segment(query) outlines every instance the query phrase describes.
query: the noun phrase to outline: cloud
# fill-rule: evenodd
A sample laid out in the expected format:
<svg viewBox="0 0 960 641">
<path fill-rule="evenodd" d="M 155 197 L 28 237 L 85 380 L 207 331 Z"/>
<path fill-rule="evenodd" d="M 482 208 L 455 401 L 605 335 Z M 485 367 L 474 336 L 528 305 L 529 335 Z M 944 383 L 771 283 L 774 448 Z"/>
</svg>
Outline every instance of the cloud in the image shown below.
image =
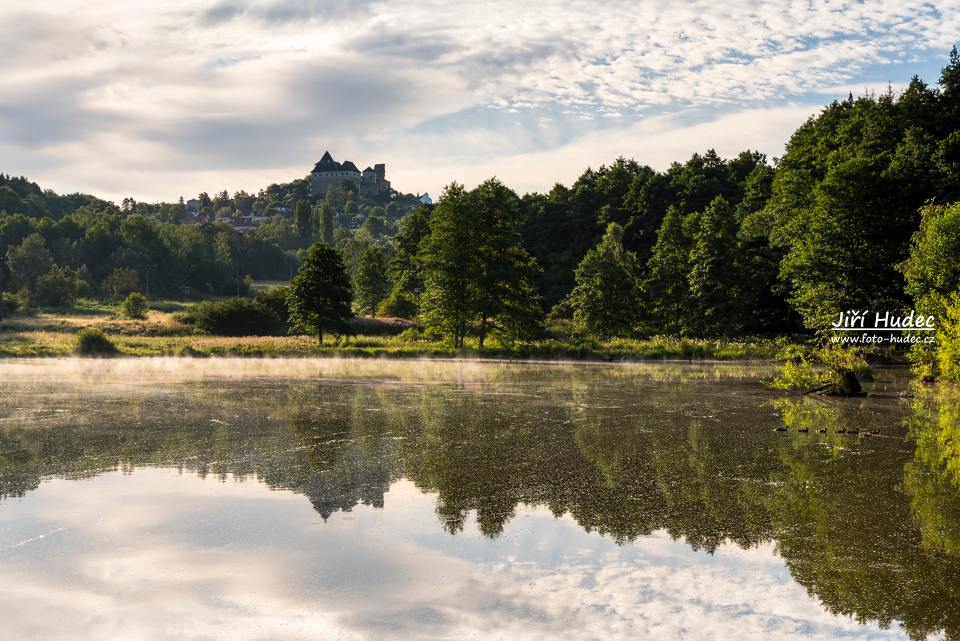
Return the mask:
<svg viewBox="0 0 960 641">
<path fill-rule="evenodd" d="M 245 17 L 269 23 L 283 23 L 319 19 L 329 20 L 355 18 L 366 11 L 373 0 L 271 0 L 265 1 L 243 0 L 221 0 L 200 13 L 202 24 L 209 26 Z"/>
<path fill-rule="evenodd" d="M 0 516 L 0 598 L 5 605 L 4 630 L 11 638 L 238 639 L 470 639 L 479 638 L 584 640 L 649 639 L 901 639 L 904 631 L 831 614 L 793 578 L 771 542 L 746 550 L 724 543 L 713 555 L 697 552 L 661 531 L 624 546 L 581 529 L 569 515 L 556 519 L 545 507 L 522 506 L 501 537 L 492 541 L 482 536 L 473 521 L 455 538 L 441 530 L 434 513 L 435 496 L 422 494 L 409 480 L 392 484 L 383 510 L 362 506 L 321 523 L 302 496 L 270 490 L 258 482 L 221 481 L 165 469 L 139 469 L 129 474 L 114 472 L 86 480 L 49 480 L 18 505 L 6 505 Z"/>
<path fill-rule="evenodd" d="M 521 192 L 548 189 L 556 182 L 570 185 L 588 166 L 596 168 L 623 156 L 664 171 L 672 161 L 688 159 L 693 153 L 713 148 L 723 157 L 731 157 L 748 148 L 766 153 L 771 160 L 782 153 L 783 145 L 795 128 L 820 110 L 820 104 L 802 103 L 769 108 L 750 109 L 712 116 L 686 112 L 643 119 L 628 126 L 597 129 L 576 137 L 570 142 L 544 151 L 497 153 L 498 145 L 496 136 L 476 141 L 471 146 L 482 153 L 454 155 L 455 160 L 443 162 L 416 161 L 417 157 L 397 149 L 391 162 L 399 181 L 414 184 L 444 185 L 450 182 L 448 175 L 471 187 L 494 175 Z M 427 140 L 418 146 L 426 148 L 442 144 L 441 140 Z"/>
<path fill-rule="evenodd" d="M 570 149 L 594 160 L 618 129 L 629 141 L 641 121 L 653 123 L 695 110 L 711 110 L 717 117 L 775 109 L 832 93 L 828 88 L 908 81 L 911 68 L 942 59 L 960 36 L 960 0 L 814 3 L 698 0 L 669 6 L 652 0 L 597 2 L 575 0 L 520 4 L 503 0 L 453 4 L 436 0 L 245 0 L 87 3 L 80 0 L 52 0 L 36 6 L 10 4 L 0 7 L 0 35 L 7 61 L 0 83 L 0 171 L 26 174 L 55 189 L 69 185 L 106 196 L 174 199 L 182 193 L 258 187 L 304 175 L 325 149 L 364 164 L 388 161 L 395 186 L 408 191 L 434 191 L 460 174 L 437 175 L 430 167 L 481 165 L 498 149 L 518 187 L 549 188 L 538 166 L 558 167 L 541 154 Z M 699 149 L 721 146 L 729 132 L 701 128 Z M 745 129 L 742 147 L 767 145 Z M 524 158 L 541 161 L 524 172 L 515 164 Z M 561 167 L 564 181 L 583 167 Z"/>
</svg>

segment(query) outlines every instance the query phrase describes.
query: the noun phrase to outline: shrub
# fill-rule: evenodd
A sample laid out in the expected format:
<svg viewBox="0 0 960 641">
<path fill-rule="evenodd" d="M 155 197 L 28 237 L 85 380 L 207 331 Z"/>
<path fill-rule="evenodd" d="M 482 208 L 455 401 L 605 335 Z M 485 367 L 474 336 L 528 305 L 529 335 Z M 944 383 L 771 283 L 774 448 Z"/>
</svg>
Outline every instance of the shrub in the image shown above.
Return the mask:
<svg viewBox="0 0 960 641">
<path fill-rule="evenodd" d="M 862 353 L 856 350 L 838 347 L 824 347 L 814 352 L 813 359 L 809 359 L 800 349 L 782 349 L 777 356 L 790 359 L 784 362 L 777 377 L 768 385 L 773 388 L 786 391 L 811 390 L 830 383 L 834 391 L 843 391 L 846 372 L 851 372 L 861 379 L 868 380 L 872 379 L 871 370 Z"/>
<path fill-rule="evenodd" d="M 416 315 L 418 310 L 417 305 L 412 296 L 398 288 L 394 288 L 379 304 L 377 308 L 377 315 L 381 317 L 395 317 L 409 319 L 413 319 Z"/>
<path fill-rule="evenodd" d="M 261 305 L 275 314 L 278 319 L 279 323 L 284 330 L 289 324 L 289 313 L 288 298 L 290 290 L 289 286 L 280 286 L 267 289 L 262 289 L 257 292 L 254 297 L 254 302 Z"/>
<path fill-rule="evenodd" d="M 940 373 L 944 379 L 956 383 L 960 383 L 960 293 L 955 293 L 951 297 L 937 332 L 936 355 Z"/>
<path fill-rule="evenodd" d="M 813 364 L 804 355 L 784 362 L 777 377 L 768 385 L 772 388 L 785 391 L 808 390 L 818 387 L 826 383 L 830 377 L 829 373 L 815 368 Z"/>
<path fill-rule="evenodd" d="M 206 301 L 198 304 L 187 318 L 192 318 L 196 328 L 203 332 L 216 335 L 233 336 L 272 335 L 280 332 L 280 320 L 274 312 L 259 302 L 241 298 L 233 298 L 218 302 Z"/>
<path fill-rule="evenodd" d="M 132 319 L 145 319 L 149 308 L 147 300 L 144 295 L 138 292 L 131 292 L 125 299 L 121 305 L 122 314 L 126 317 Z"/>
<path fill-rule="evenodd" d="M 115 298 L 119 298 L 140 290 L 141 286 L 140 277 L 138 271 L 132 268 L 126 267 L 121 267 L 113 270 L 103 281 L 101 287 L 105 293 Z"/>
<path fill-rule="evenodd" d="M 32 304 L 53 307 L 61 307 L 71 304 L 74 298 L 76 281 L 74 277 L 58 265 L 54 265 L 47 273 L 37 279 L 35 286 L 29 294 L 29 299 Z"/>
<path fill-rule="evenodd" d="M 87 327 L 80 330 L 77 335 L 74 352 L 78 354 L 83 355 L 99 355 L 103 356 L 116 354 L 117 350 L 114 344 L 99 328 Z"/>
<path fill-rule="evenodd" d="M 210 355 L 197 349 L 189 345 L 180 346 L 180 347 L 173 351 L 175 356 L 189 358 L 205 358 Z"/>
</svg>

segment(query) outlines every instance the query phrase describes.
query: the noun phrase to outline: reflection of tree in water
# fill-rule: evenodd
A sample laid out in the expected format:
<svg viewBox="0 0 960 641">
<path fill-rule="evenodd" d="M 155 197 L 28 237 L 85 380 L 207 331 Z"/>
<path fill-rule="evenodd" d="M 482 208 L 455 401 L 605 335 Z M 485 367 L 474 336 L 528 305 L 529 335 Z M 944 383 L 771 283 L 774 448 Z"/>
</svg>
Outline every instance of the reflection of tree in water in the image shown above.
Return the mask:
<svg viewBox="0 0 960 641">
<path fill-rule="evenodd" d="M 380 508 L 384 507 L 384 495 L 393 481 L 400 475 L 396 440 L 391 439 L 388 417 L 397 415 L 382 411 L 383 398 L 376 390 L 363 386 L 339 386 L 305 385 L 293 389 L 288 400 L 289 432 L 300 446 L 294 447 L 290 459 L 270 461 L 276 466 L 263 478 L 269 483 L 303 493 L 309 497 L 314 508 L 325 520 L 336 511 L 348 511 L 358 503 Z"/>
<path fill-rule="evenodd" d="M 907 422 L 909 435 L 915 444 L 914 459 L 906 465 L 904 471 L 903 489 L 911 498 L 911 513 L 921 532 L 923 544 L 932 550 L 938 550 L 960 556 L 960 392 L 952 388 L 922 389 L 911 404 L 913 412 Z"/>
<path fill-rule="evenodd" d="M 436 510 L 444 529 L 460 533 L 473 513 L 481 533 L 498 537 L 521 504 L 546 505 L 554 515 L 570 514 L 582 527 L 624 543 L 659 530 L 709 553 L 728 540 L 745 548 L 774 539 L 794 578 L 831 611 L 885 624 L 900 620 L 915 638 L 944 629 L 949 639 L 960 635 L 960 564 L 958 560 L 957 457 L 958 402 L 942 395 L 917 397 L 907 424 L 914 443 L 903 441 L 890 424 L 902 409 L 858 402 L 784 399 L 770 405 L 763 394 L 739 399 L 736 385 L 706 376 L 646 378 L 622 372 L 513 374 L 508 370 L 496 377 L 410 385 L 345 380 L 198 388 L 175 404 L 168 398 L 132 398 L 80 418 L 73 414 L 35 429 L 20 421 L 5 421 L 0 432 L 0 494 L 21 495 L 49 476 L 82 477 L 108 470 L 149 465 L 174 466 L 203 475 L 256 477 L 271 486 L 303 493 L 324 518 L 360 503 L 380 507 L 392 482 L 405 476 L 436 497 Z M 883 427 L 882 437 L 859 438 L 835 433 L 839 428 Z M 789 432 L 770 432 L 781 423 Z"/>
<path fill-rule="evenodd" d="M 796 434 L 780 452 L 782 470 L 772 477 L 779 485 L 768 501 L 778 547 L 794 578 L 833 613 L 850 615 L 862 622 L 873 620 L 884 626 L 899 620 L 911 637 L 919 639 L 943 630 L 950 639 L 960 634 L 960 558 L 931 551 L 922 545 L 921 526 L 913 521 L 899 482 L 914 453 L 910 444 L 888 434 L 877 437 L 830 436 L 840 428 L 849 429 L 866 424 L 879 424 L 884 419 L 851 405 L 826 405 L 807 400 L 788 408 L 784 414 L 792 425 L 816 425 L 826 428 L 831 435 L 808 437 Z"/>
<path fill-rule="evenodd" d="M 499 534 L 519 503 L 547 505 L 554 514 L 570 513 L 581 526 L 625 542 L 664 528 L 696 547 L 712 550 L 726 539 L 748 545 L 769 536 L 768 519 L 762 505 L 766 475 L 776 461 L 767 448 L 756 448 L 745 431 L 727 431 L 715 420 L 708 428 L 688 413 L 720 415 L 719 397 L 698 401 L 669 387 L 645 390 L 643 398 L 632 397 L 627 383 L 600 396 L 591 385 L 576 383 L 544 391 L 538 397 L 510 405 L 487 394 L 464 394 L 441 387 L 423 391 L 422 434 L 406 459 L 408 475 L 423 489 L 438 492 L 438 513 L 448 529 L 459 532 L 470 511 L 475 511 L 480 530 L 491 537 Z M 751 417 L 756 420 L 769 413 L 761 410 Z"/>
</svg>

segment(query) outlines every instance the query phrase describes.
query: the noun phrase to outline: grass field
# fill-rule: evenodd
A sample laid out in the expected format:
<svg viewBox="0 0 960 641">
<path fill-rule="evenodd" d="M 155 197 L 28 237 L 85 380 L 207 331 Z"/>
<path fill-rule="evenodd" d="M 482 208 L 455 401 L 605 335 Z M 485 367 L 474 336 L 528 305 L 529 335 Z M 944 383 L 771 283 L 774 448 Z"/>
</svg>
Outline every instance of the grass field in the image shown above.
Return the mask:
<svg viewBox="0 0 960 641">
<path fill-rule="evenodd" d="M 398 335 L 367 335 L 373 321 L 362 321 L 359 335 L 338 339 L 328 338 L 322 345 L 312 336 L 265 336 L 231 337 L 197 334 L 191 325 L 179 321 L 176 314 L 190 305 L 175 301 L 151 301 L 151 310 L 145 320 L 131 320 L 121 317 L 117 306 L 85 301 L 68 310 L 52 310 L 30 314 L 19 313 L 0 321 L 0 357 L 64 356 L 73 353 L 76 334 L 83 327 L 98 327 L 113 341 L 121 355 L 136 356 L 180 355 L 187 356 L 225 355 L 270 357 L 323 355 L 369 357 L 478 357 L 504 359 L 525 358 L 603 360 L 677 359 L 708 360 L 771 360 L 786 343 L 782 340 L 705 340 L 658 337 L 647 339 L 619 339 L 603 342 L 569 338 L 503 345 L 489 342 L 481 354 L 474 339 L 464 349 L 455 349 L 441 341 Z"/>
</svg>

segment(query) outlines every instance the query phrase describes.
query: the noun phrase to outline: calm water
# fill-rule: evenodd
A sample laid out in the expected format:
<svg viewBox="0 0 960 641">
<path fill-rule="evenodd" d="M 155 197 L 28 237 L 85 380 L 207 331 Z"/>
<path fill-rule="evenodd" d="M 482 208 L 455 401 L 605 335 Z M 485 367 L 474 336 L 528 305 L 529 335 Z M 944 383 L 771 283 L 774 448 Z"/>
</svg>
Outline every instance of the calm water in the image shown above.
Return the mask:
<svg viewBox="0 0 960 641">
<path fill-rule="evenodd" d="M 885 639 L 960 638 L 960 401 L 935 391 L 909 401 L 896 398 L 903 374 L 881 372 L 870 399 L 820 400 L 786 397 L 763 388 L 764 368 L 729 365 L 521 365 L 328 361 L 160 360 L 16 362 L 0 363 L 0 639 L 10 639 L 510 639 Z M 880 435 L 861 438 L 836 431 L 879 429 Z"/>
</svg>

